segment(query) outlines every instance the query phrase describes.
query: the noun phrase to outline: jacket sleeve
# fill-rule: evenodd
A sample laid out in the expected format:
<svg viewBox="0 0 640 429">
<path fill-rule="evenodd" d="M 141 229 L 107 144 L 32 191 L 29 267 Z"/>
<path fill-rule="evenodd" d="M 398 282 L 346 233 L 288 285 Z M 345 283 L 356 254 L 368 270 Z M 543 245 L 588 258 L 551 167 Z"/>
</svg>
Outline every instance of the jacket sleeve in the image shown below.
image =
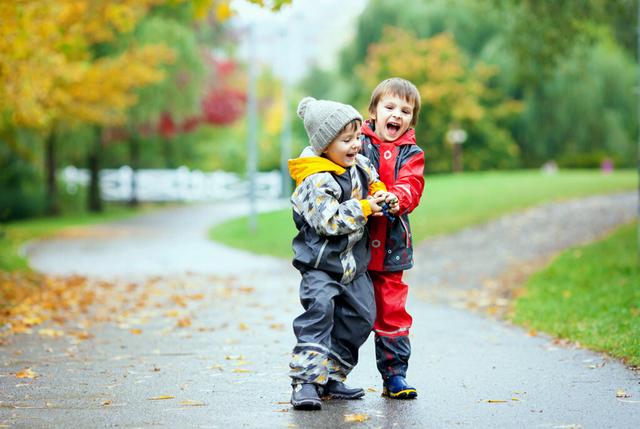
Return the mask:
<svg viewBox="0 0 640 429">
<path fill-rule="evenodd" d="M 367 216 L 366 209 L 367 204 L 365 200 L 352 199 L 339 203 L 342 190 L 329 173 L 318 173 L 307 177 L 295 190 L 291 199 L 293 207 L 314 229 L 318 234 L 327 236 L 347 234 L 364 228 Z"/>
<path fill-rule="evenodd" d="M 379 175 L 377 171 L 373 165 L 370 160 L 363 155 L 359 154 L 356 158 L 357 161 L 367 174 L 368 176 L 368 194 L 371 195 L 380 190 L 387 191 L 385 184 L 379 180 Z"/>
<path fill-rule="evenodd" d="M 418 205 L 424 189 L 424 152 L 420 152 L 411 157 L 401 168 L 393 186 L 389 187 L 388 191 L 396 195 L 399 199 L 400 209 L 399 214 L 411 213 Z"/>
</svg>

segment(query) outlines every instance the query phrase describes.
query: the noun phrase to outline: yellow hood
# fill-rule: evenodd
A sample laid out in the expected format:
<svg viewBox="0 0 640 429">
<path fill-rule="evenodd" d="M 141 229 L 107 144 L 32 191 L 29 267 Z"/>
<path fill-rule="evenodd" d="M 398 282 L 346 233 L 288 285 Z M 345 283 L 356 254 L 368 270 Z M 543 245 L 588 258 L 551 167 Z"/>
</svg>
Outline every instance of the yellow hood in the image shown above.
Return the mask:
<svg viewBox="0 0 640 429">
<path fill-rule="evenodd" d="M 302 157 L 290 160 L 288 162 L 289 171 L 292 178 L 296 181 L 296 185 L 299 185 L 306 177 L 319 172 L 331 172 L 340 175 L 344 173 L 346 169 L 338 165 L 326 158 L 317 156 L 310 156 L 306 157 Z"/>
</svg>

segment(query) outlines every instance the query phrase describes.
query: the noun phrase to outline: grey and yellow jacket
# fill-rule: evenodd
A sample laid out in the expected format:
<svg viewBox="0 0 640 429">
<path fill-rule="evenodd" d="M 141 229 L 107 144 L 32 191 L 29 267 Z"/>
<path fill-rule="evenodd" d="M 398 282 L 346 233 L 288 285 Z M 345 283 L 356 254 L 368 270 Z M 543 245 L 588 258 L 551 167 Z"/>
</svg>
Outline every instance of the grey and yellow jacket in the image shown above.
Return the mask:
<svg viewBox="0 0 640 429">
<path fill-rule="evenodd" d="M 296 182 L 296 188 L 292 195 L 293 217 L 298 232 L 292 243 L 294 254 L 293 265 L 302 272 L 312 269 L 325 271 L 342 283 L 349 283 L 358 275 L 367 270 L 369 259 L 368 237 L 365 228 L 371 209 L 367 196 L 379 190 L 386 190 L 384 184 L 378 180 L 378 174 L 369 160 L 361 155 L 357 155 L 355 165 L 345 169 L 326 158 L 315 155 L 310 148 L 306 148 L 298 158 L 289 161 L 289 169 L 291 176 Z"/>
</svg>

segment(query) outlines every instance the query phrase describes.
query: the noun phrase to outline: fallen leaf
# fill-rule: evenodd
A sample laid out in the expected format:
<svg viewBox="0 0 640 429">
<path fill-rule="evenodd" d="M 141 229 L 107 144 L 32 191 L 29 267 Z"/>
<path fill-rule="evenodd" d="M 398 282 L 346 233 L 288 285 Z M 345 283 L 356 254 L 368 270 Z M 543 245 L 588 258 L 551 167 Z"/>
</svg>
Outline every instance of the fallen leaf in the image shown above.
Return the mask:
<svg viewBox="0 0 640 429">
<path fill-rule="evenodd" d="M 60 337 L 65 335 L 63 331 L 59 330 L 51 329 L 42 329 L 38 330 L 38 335 L 45 337 Z"/>
<path fill-rule="evenodd" d="M 231 355 L 229 355 L 225 357 L 225 360 L 243 360 L 246 358 L 242 355 L 239 355 L 235 356 Z"/>
<path fill-rule="evenodd" d="M 24 378 L 33 379 L 35 378 L 39 375 L 33 371 L 29 368 L 26 368 L 16 373 L 16 378 Z"/>
<path fill-rule="evenodd" d="M 142 330 L 137 328 L 135 328 L 130 330 L 130 333 L 136 335 L 140 335 L 142 332 Z"/>
<path fill-rule="evenodd" d="M 104 406 L 108 406 L 112 404 L 112 401 L 110 400 L 107 400 L 103 401 L 101 405 Z"/>
<path fill-rule="evenodd" d="M 238 327 L 240 330 L 245 331 L 243 330 L 248 330 L 248 325 L 244 323 L 240 323 Z"/>
<path fill-rule="evenodd" d="M 187 406 L 205 406 L 206 404 L 204 402 L 200 401 L 189 400 L 185 400 L 180 402 L 180 405 Z"/>
<path fill-rule="evenodd" d="M 176 396 L 168 395 L 159 395 L 161 396 L 157 396 L 149 398 L 147 399 L 151 400 L 161 400 L 174 399 L 175 397 Z"/>
<path fill-rule="evenodd" d="M 190 318 L 186 317 L 184 318 L 182 318 L 177 321 L 177 327 L 183 328 L 186 327 L 190 327 L 192 323 Z"/>
<path fill-rule="evenodd" d="M 370 387 L 367 390 L 367 391 L 372 392 L 378 392 L 378 390 L 376 388 Z"/>
<path fill-rule="evenodd" d="M 489 399 L 487 400 L 483 400 L 483 402 L 490 403 L 504 403 L 509 402 L 505 400 L 501 400 Z"/>
<path fill-rule="evenodd" d="M 272 410 L 275 412 L 289 412 L 289 409 L 281 409 L 279 410 Z"/>
<path fill-rule="evenodd" d="M 366 414 L 346 414 L 344 415 L 345 419 L 345 422 L 363 422 L 368 420 L 369 416 Z"/>
<path fill-rule="evenodd" d="M 283 330 L 285 326 L 284 324 L 280 323 L 273 323 L 269 325 L 270 328 L 276 330 Z"/>
<path fill-rule="evenodd" d="M 252 371 L 248 369 L 238 368 L 237 368 L 232 371 L 232 372 L 237 373 L 248 373 L 252 372 Z"/>
<path fill-rule="evenodd" d="M 616 392 L 616 397 L 619 398 L 628 398 L 632 396 L 624 390 L 622 389 L 618 389 Z"/>
</svg>

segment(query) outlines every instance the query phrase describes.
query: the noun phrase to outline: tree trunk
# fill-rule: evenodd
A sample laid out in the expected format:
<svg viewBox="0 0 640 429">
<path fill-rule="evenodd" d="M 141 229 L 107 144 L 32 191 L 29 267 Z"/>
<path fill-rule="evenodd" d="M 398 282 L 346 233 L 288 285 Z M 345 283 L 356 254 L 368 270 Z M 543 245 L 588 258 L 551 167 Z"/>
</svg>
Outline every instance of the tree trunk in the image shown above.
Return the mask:
<svg viewBox="0 0 640 429">
<path fill-rule="evenodd" d="M 47 215 L 56 216 L 60 214 L 60 209 L 56 177 L 56 169 L 57 165 L 56 158 L 56 133 L 54 129 L 52 129 L 46 139 L 45 144 L 45 168 L 46 190 L 46 205 Z"/>
<path fill-rule="evenodd" d="M 99 174 L 100 170 L 100 163 L 102 148 L 102 130 L 100 127 L 96 127 L 96 140 L 88 154 L 87 160 L 90 176 L 90 180 L 88 192 L 88 210 L 91 212 L 103 212 L 103 207 L 100 192 Z"/>
<path fill-rule="evenodd" d="M 140 143 L 137 136 L 133 132 L 129 141 L 130 157 L 130 166 L 132 170 L 131 183 L 131 196 L 129 202 L 129 207 L 137 207 L 139 203 L 137 196 L 137 182 L 136 178 L 137 172 L 139 168 L 140 152 Z"/>
</svg>

